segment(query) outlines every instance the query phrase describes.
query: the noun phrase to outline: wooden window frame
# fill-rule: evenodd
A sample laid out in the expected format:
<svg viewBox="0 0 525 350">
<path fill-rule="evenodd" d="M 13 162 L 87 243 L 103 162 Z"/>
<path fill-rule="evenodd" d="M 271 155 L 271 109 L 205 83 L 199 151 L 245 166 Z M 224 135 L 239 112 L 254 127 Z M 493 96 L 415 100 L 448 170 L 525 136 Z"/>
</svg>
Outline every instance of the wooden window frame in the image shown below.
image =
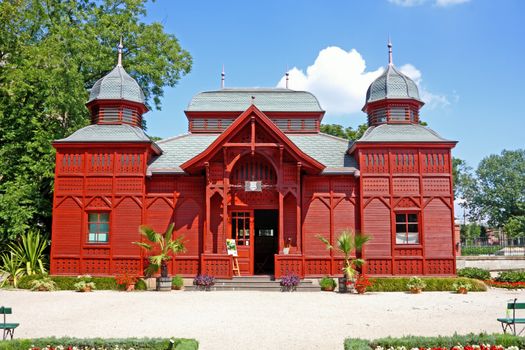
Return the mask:
<svg viewBox="0 0 525 350">
<path fill-rule="evenodd" d="M 110 240 L 111 216 L 109 211 L 99 210 L 93 210 L 87 212 L 87 232 L 86 243 L 90 245 L 108 245 Z M 99 236 L 105 232 L 101 232 L 100 227 L 103 224 L 107 224 L 108 229 L 106 233 L 105 231 L 106 236 L 106 240 L 103 241 L 99 240 Z M 97 231 L 92 233 L 90 229 L 91 224 L 95 224 L 97 228 Z M 107 221 L 102 221 L 100 216 L 104 214 L 108 215 L 107 216 Z M 91 221 L 90 218 L 91 215 L 97 215 L 97 221 Z M 90 235 L 95 234 L 95 240 L 90 240 Z"/>
<path fill-rule="evenodd" d="M 411 210 L 396 210 L 394 213 L 394 234 L 395 242 L 396 246 L 417 246 L 421 245 L 421 231 L 420 212 Z M 417 225 L 417 241 L 415 242 L 409 242 L 409 233 L 416 232 L 416 231 L 409 231 L 409 225 Z M 404 233 L 405 242 L 398 242 L 398 233 Z M 416 215 L 416 221 L 409 221 L 409 215 Z M 398 225 L 405 225 L 404 232 L 398 230 Z M 399 222 L 398 215 L 404 215 L 404 220 Z"/>
</svg>

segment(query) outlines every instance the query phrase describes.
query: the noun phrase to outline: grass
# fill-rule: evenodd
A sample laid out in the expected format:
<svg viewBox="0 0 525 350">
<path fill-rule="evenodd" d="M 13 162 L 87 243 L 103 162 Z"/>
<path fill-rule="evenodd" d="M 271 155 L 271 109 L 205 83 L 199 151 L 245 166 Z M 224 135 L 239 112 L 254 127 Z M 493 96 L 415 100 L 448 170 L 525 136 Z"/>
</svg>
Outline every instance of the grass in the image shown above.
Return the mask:
<svg viewBox="0 0 525 350">
<path fill-rule="evenodd" d="M 453 284 L 459 281 L 470 283 L 472 287 L 470 291 L 477 292 L 486 291 L 487 289 L 486 285 L 481 281 L 469 278 L 459 277 L 460 278 L 448 277 L 422 277 L 421 279 L 427 284 L 423 291 L 454 291 Z M 370 278 L 373 284 L 372 286 L 367 288 L 367 291 L 376 292 L 397 292 L 408 291 L 407 284 L 410 278 L 410 277 L 391 277 L 386 278 Z"/>
</svg>

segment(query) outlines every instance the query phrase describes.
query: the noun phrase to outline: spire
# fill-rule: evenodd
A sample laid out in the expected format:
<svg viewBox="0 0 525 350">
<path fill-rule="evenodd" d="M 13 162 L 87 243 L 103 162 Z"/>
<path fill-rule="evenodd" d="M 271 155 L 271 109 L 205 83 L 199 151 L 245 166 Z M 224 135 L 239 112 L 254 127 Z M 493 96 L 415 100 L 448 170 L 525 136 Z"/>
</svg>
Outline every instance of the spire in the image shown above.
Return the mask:
<svg viewBox="0 0 525 350">
<path fill-rule="evenodd" d="M 123 47 L 122 40 L 122 35 L 120 38 L 120 42 L 118 46 L 118 61 L 117 66 L 122 67 L 122 51 Z"/>
<path fill-rule="evenodd" d="M 287 71 L 285 75 L 286 75 L 286 89 L 290 88 L 289 87 L 289 72 Z"/>
<path fill-rule="evenodd" d="M 225 80 L 225 76 L 224 65 L 224 63 L 222 67 L 221 78 L 221 89 L 224 89 Z"/>
<path fill-rule="evenodd" d="M 388 43 L 389 57 L 389 65 L 393 65 L 392 50 L 392 45 L 391 40 L 389 35 Z"/>
</svg>

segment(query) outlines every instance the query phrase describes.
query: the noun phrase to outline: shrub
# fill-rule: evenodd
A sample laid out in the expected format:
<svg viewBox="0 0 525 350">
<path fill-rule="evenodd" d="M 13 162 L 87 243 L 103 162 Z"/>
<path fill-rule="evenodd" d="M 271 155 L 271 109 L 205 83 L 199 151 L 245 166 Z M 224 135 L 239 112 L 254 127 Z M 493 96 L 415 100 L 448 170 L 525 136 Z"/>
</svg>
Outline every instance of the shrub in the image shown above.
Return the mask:
<svg viewBox="0 0 525 350">
<path fill-rule="evenodd" d="M 0 342 L 0 350 L 24 350 L 33 349 L 33 347 L 42 348 L 49 345 L 55 347 L 62 345 L 66 348 L 69 346 L 78 348 L 83 350 L 86 348 L 88 349 L 105 347 L 112 350 L 117 348 L 124 350 L 128 350 L 132 348 L 136 350 L 164 350 L 168 348 L 169 344 L 169 339 L 151 338 L 137 338 L 115 339 L 108 339 L 94 338 L 88 339 L 66 338 L 39 338 L 35 339 L 16 339 L 4 342 Z M 174 345 L 173 350 L 198 350 L 198 342 L 193 339 L 174 339 Z"/>
<path fill-rule="evenodd" d="M 204 274 L 200 275 L 197 275 L 194 280 L 193 283 L 197 288 L 197 289 L 204 290 L 210 290 L 210 289 L 215 283 L 215 278 L 212 276 Z"/>
<path fill-rule="evenodd" d="M 80 281 L 74 284 L 75 289 L 78 291 L 91 291 L 96 289 L 96 286 L 94 282 L 87 282 L 83 280 Z"/>
<path fill-rule="evenodd" d="M 458 280 L 452 284 L 452 289 L 458 293 L 463 289 L 467 291 L 469 291 L 472 287 L 470 283 L 462 280 Z"/>
<path fill-rule="evenodd" d="M 328 276 L 324 276 L 319 282 L 321 289 L 325 290 L 334 289 L 336 286 L 337 285 L 335 279 L 332 278 Z"/>
<path fill-rule="evenodd" d="M 135 286 L 135 290 L 141 291 L 145 291 L 147 290 L 147 286 L 145 281 L 143 279 L 139 279 L 136 283 Z"/>
<path fill-rule="evenodd" d="M 449 291 L 453 290 L 452 286 L 455 281 L 462 281 L 470 283 L 472 287 L 471 291 L 479 292 L 480 291 L 486 291 L 487 289 L 486 285 L 481 281 L 467 278 L 439 277 L 425 277 L 421 279 L 426 283 L 425 291 Z M 386 278 L 371 278 L 372 286 L 368 288 L 369 291 L 380 292 L 401 292 L 407 290 L 407 283 L 409 282 L 409 278 L 405 277 L 390 277 Z"/>
<path fill-rule="evenodd" d="M 495 280 L 499 282 L 525 282 L 525 271 L 521 270 L 517 270 L 519 271 L 504 271 L 499 273 Z"/>
<path fill-rule="evenodd" d="M 55 291 L 59 289 L 56 283 L 53 281 L 48 277 L 42 277 L 31 282 L 31 290 L 36 291 Z"/>
<path fill-rule="evenodd" d="M 180 290 L 184 286 L 184 282 L 181 276 L 177 275 L 172 278 L 172 288 L 176 290 Z"/>
<path fill-rule="evenodd" d="M 76 290 L 75 285 L 78 281 L 77 277 L 65 276 L 48 276 L 54 282 L 55 282 L 60 290 Z M 95 283 L 98 290 L 117 290 L 117 285 L 113 277 L 92 277 L 91 281 Z M 41 279 L 46 275 L 32 275 L 30 276 L 25 276 L 20 279 L 18 286 L 18 288 L 23 289 L 31 289 L 31 283 L 36 280 Z"/>
<path fill-rule="evenodd" d="M 458 345 L 478 345 L 482 344 L 499 345 L 506 347 L 515 346 L 523 350 L 525 343 L 525 338 L 508 334 L 495 334 L 491 335 L 483 333 L 479 334 L 471 334 L 465 335 L 459 335 L 455 334 L 449 337 L 443 336 L 430 337 L 414 336 L 406 336 L 399 338 L 388 337 L 369 341 L 358 339 L 346 338 L 344 346 L 345 350 L 370 350 L 380 346 L 386 349 L 388 348 L 405 347 L 406 349 L 421 348 L 445 347 L 450 348 Z M 363 343 L 366 342 L 367 346 Z"/>
<path fill-rule="evenodd" d="M 484 281 L 488 280 L 492 277 L 491 276 L 489 271 L 484 269 L 473 267 L 465 267 L 467 268 L 458 269 L 457 272 L 457 276 L 460 277 L 464 277 L 476 279 Z"/>
<path fill-rule="evenodd" d="M 461 250 L 461 255 L 464 256 L 486 255 L 493 255 L 497 253 L 498 251 L 502 249 L 502 247 L 500 246 L 482 246 L 478 247 L 474 246 L 469 246 L 471 247 L 463 247 Z"/>
</svg>

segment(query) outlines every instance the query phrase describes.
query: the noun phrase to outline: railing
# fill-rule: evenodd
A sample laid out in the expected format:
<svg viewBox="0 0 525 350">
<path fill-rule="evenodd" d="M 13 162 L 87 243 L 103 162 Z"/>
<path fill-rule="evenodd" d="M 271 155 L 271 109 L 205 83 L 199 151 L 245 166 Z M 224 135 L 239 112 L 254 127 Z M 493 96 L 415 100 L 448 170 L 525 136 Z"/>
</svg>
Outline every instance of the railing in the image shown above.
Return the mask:
<svg viewBox="0 0 525 350">
<path fill-rule="evenodd" d="M 497 238 L 479 238 L 466 240 L 462 240 L 461 245 L 461 256 L 482 255 L 516 256 L 521 256 L 525 255 L 525 237 L 520 237 L 518 238 L 501 239 Z"/>
</svg>

